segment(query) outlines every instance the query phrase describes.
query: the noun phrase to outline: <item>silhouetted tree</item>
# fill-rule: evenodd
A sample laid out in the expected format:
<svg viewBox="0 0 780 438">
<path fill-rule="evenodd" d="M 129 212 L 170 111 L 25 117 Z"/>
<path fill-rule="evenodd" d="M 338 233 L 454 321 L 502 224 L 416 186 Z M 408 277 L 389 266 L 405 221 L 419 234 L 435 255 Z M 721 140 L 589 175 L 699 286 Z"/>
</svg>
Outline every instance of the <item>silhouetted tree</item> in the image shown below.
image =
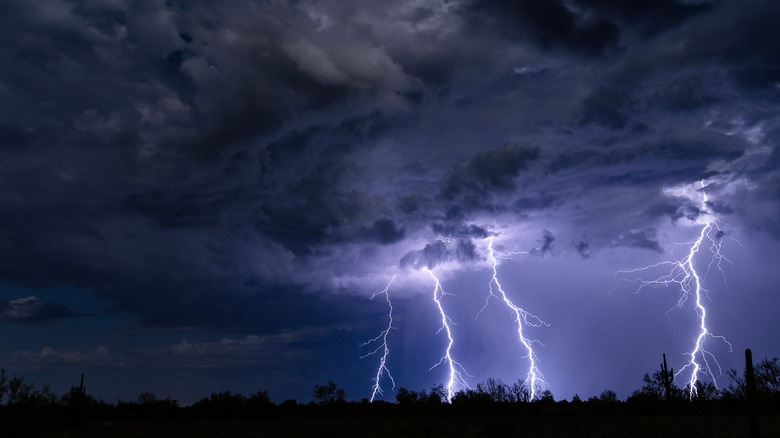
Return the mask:
<svg viewBox="0 0 780 438">
<path fill-rule="evenodd" d="M 4 404 L 4 399 L 6 394 L 8 390 L 8 379 L 6 373 L 4 369 L 0 368 L 0 405 Z"/>
<path fill-rule="evenodd" d="M 597 397 L 595 396 L 588 399 L 588 402 L 603 403 L 614 403 L 618 402 L 617 394 L 611 390 L 605 390 Z"/>
<path fill-rule="evenodd" d="M 268 406 L 273 405 L 267 390 L 259 390 L 249 396 L 248 401 L 251 404 L 257 406 Z"/>
<path fill-rule="evenodd" d="M 545 389 L 540 395 L 539 397 L 539 401 L 548 403 L 551 402 L 555 402 L 554 397 L 552 393 L 549 389 Z"/>
<path fill-rule="evenodd" d="M 484 392 L 468 388 L 455 393 L 452 399 L 452 403 L 456 405 L 484 406 L 493 403 L 490 396 L 487 392 Z"/>
<path fill-rule="evenodd" d="M 427 398 L 427 402 L 430 404 L 439 404 L 447 400 L 447 391 L 443 385 L 444 384 L 439 384 L 432 386 Z"/>
<path fill-rule="evenodd" d="M 746 401 L 747 396 L 747 387 L 744 375 L 739 374 L 736 369 L 730 369 L 727 373 L 729 380 L 728 387 L 722 390 L 723 398 L 730 400 Z"/>
<path fill-rule="evenodd" d="M 245 400 L 244 396 L 240 394 L 234 394 L 229 390 L 213 393 L 207 398 L 203 399 L 198 402 L 213 407 L 219 407 L 230 408 L 237 407 L 243 404 Z"/>
<path fill-rule="evenodd" d="M 419 393 L 415 391 L 411 391 L 404 387 L 400 387 L 396 393 L 395 397 L 398 404 L 402 405 L 406 405 L 413 404 L 419 402 L 420 397 Z"/>
<path fill-rule="evenodd" d="M 170 410 L 179 407 L 179 402 L 169 397 L 162 399 L 158 398 L 154 393 L 150 392 L 142 392 L 138 397 L 138 404 L 146 408 L 153 409 L 165 409 Z"/>
<path fill-rule="evenodd" d="M 651 374 L 645 373 L 642 380 L 643 384 L 641 388 L 633 392 L 629 399 L 631 401 L 643 401 L 654 402 L 668 400 L 678 400 L 683 398 L 683 391 L 672 382 L 668 382 L 663 370 L 656 371 Z"/>
<path fill-rule="evenodd" d="M 287 399 L 278 406 L 281 408 L 287 411 L 292 411 L 298 408 L 299 404 L 298 403 L 295 399 Z"/>
<path fill-rule="evenodd" d="M 514 402 L 523 403 L 531 401 L 531 392 L 525 380 L 520 379 L 512 385 L 510 389 L 513 396 Z"/>
<path fill-rule="evenodd" d="M 148 392 L 142 392 L 138 397 L 138 403 L 142 405 L 151 406 L 155 404 L 158 400 L 156 395 L 154 393 Z"/>
<path fill-rule="evenodd" d="M 425 403 L 441 403 L 441 396 L 434 390 L 430 393 L 424 390 L 418 391 L 410 390 L 404 387 L 400 387 L 396 394 L 396 400 L 398 404 L 407 406 L 409 405 Z"/>
<path fill-rule="evenodd" d="M 778 363 L 778 358 L 771 359 L 765 358 L 755 366 L 755 372 L 756 387 L 759 398 L 762 398 L 767 401 L 780 401 L 780 366 Z"/>
<path fill-rule="evenodd" d="M 271 400 L 267 390 L 259 390 L 249 396 L 246 402 L 250 415 L 255 416 L 262 416 L 267 414 L 274 408 L 274 404 Z"/>
<path fill-rule="evenodd" d="M 754 370 L 756 394 L 757 400 L 761 402 L 780 402 L 780 364 L 778 364 L 778 358 L 765 358 L 753 366 Z M 723 390 L 723 397 L 728 400 L 746 401 L 747 397 L 747 387 L 745 375 L 740 375 L 736 369 L 730 369 L 727 373 L 729 380 L 729 386 Z"/>
<path fill-rule="evenodd" d="M 344 390 L 340 388 L 330 379 L 326 385 L 314 385 L 314 388 L 312 392 L 312 396 L 315 403 L 323 405 L 345 402 L 346 400 L 346 395 Z"/>
<path fill-rule="evenodd" d="M 489 378 L 483 382 L 480 382 L 477 386 L 477 392 L 487 395 L 488 399 L 489 400 L 495 403 L 510 403 L 515 401 L 515 398 L 509 386 L 502 382 L 500 379 Z"/>
<path fill-rule="evenodd" d="M 45 384 L 41 389 L 33 388 L 25 397 L 20 400 L 19 404 L 29 408 L 41 408 L 55 405 L 57 401 L 57 396 L 51 389 L 49 384 Z"/>
<path fill-rule="evenodd" d="M 209 397 L 199 400 L 192 405 L 192 409 L 200 415 L 208 417 L 223 418 L 237 418 L 246 416 L 245 406 L 246 398 L 240 394 L 234 394 L 229 390 L 212 393 Z"/>
<path fill-rule="evenodd" d="M 51 390 L 49 385 L 45 385 L 40 389 L 36 388 L 34 384 L 26 382 L 24 378 L 20 376 L 15 376 L 9 379 L 4 369 L 0 369 L 0 405 L 17 406 L 22 406 L 30 408 L 50 406 L 56 403 L 57 397 Z"/>
<path fill-rule="evenodd" d="M 22 377 L 15 376 L 7 382 L 7 405 L 17 405 L 29 398 L 34 387 L 32 384 L 26 383 Z"/>
</svg>

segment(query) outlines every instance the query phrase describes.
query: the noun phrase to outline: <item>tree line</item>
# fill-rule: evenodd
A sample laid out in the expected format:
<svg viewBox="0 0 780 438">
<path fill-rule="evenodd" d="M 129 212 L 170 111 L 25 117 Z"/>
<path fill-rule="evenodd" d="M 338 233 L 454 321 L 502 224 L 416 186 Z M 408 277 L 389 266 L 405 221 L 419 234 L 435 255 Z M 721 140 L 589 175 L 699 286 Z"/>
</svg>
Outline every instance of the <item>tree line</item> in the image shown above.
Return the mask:
<svg viewBox="0 0 780 438">
<path fill-rule="evenodd" d="M 396 391 L 395 401 L 348 401 L 345 391 L 331 380 L 324 384 L 314 385 L 309 403 L 290 400 L 277 404 L 272 402 L 267 391 L 261 390 L 247 396 L 229 391 L 213 393 L 186 407 L 170 397 L 161 398 L 150 392 L 142 392 L 136 401 L 111 404 L 95 398 L 87 393 L 82 385 L 72 387 L 64 394 L 58 397 L 47 384 L 39 388 L 19 376 L 10 377 L 5 370 L 0 369 L 0 412 L 42 411 L 68 413 L 95 413 L 109 417 L 128 418 L 155 416 L 244 417 L 280 415 L 330 413 L 334 411 L 396 409 L 446 413 L 447 405 L 454 409 L 530 407 L 551 409 L 555 406 L 573 408 L 580 407 L 620 410 L 621 406 L 633 411 L 653 412 L 669 406 L 684 410 L 694 407 L 743 406 L 749 395 L 748 376 L 732 369 L 727 372 L 728 386 L 718 390 L 714 384 L 698 381 L 694 388 L 677 386 L 671 381 L 668 370 L 662 369 L 643 375 L 641 387 L 624 400 L 619 399 L 614 391 L 608 390 L 584 400 L 577 394 L 570 400 L 556 400 L 550 390 L 541 390 L 533 400 L 529 388 L 523 380 L 508 384 L 491 377 L 471 388 L 459 391 L 452 398 L 451 405 L 446 403 L 446 389 L 441 385 L 434 386 L 428 390 L 412 390 L 402 387 Z M 780 412 L 780 363 L 778 358 L 764 358 L 754 366 L 754 397 L 757 404 L 772 412 Z"/>
</svg>

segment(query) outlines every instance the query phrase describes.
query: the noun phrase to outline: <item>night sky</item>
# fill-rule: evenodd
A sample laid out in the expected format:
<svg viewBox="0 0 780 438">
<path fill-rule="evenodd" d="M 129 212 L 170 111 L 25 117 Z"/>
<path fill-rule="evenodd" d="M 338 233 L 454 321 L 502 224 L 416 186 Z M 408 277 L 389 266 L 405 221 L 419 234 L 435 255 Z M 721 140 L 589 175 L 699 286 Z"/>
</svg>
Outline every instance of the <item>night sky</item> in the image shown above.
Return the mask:
<svg viewBox="0 0 780 438">
<path fill-rule="evenodd" d="M 62 394 L 84 374 L 88 393 L 112 403 L 149 391 L 189 404 L 218 390 L 248 394 L 266 388 L 276 403 L 291 398 L 308 403 L 313 385 L 333 379 L 355 401 L 370 395 L 381 356 L 362 357 L 377 346 L 361 346 L 388 326 L 388 302 L 375 294 L 392 280 L 393 329 L 388 333 L 388 367 L 398 387 L 421 390 L 447 381 L 447 369 L 438 363 L 447 344 L 434 298 L 433 272 L 447 293 L 440 301 L 453 323 L 453 356 L 468 372 L 464 380 L 472 387 L 491 376 L 510 383 L 525 379 L 529 362 L 510 309 L 490 296 L 490 241 L 499 252 L 497 274 L 511 301 L 550 325 L 524 328 L 536 351 L 536 363 L 556 399 L 593 396 L 611 388 L 623 399 L 641 386 L 643 373 L 657 371 L 663 352 L 674 370 L 682 369 L 699 333 L 696 302 L 676 284 L 640 286 L 671 271 L 668 263 L 644 271 L 618 272 L 685 258 L 705 226 L 713 228 L 691 263 L 701 276 L 707 328 L 732 344 L 707 336 L 705 345 L 724 369 L 743 369 L 745 347 L 757 358 L 780 356 L 780 143 L 780 1 L 613 0 L 413 1 L 255 1 L 3 0 L 0 9 L 0 367 Z M 382 377 L 383 400 L 395 400 L 390 380 Z"/>
</svg>

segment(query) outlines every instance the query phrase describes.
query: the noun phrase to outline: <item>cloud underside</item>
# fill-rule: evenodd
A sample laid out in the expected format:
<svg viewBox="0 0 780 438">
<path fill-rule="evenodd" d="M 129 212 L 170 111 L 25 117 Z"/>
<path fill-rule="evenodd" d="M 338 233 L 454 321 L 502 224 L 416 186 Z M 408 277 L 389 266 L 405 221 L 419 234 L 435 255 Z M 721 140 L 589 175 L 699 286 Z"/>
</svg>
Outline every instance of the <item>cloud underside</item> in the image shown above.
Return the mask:
<svg viewBox="0 0 780 438">
<path fill-rule="evenodd" d="M 51 323 L 58 319 L 67 318 L 77 316 L 74 312 L 65 306 L 57 303 L 42 301 L 34 296 L 20 298 L 11 300 L 0 300 L 0 321 L 38 324 Z"/>
<path fill-rule="evenodd" d="M 69 350 L 50 347 L 44 347 L 37 351 L 25 350 L 14 351 L 4 356 L 4 363 L 8 369 L 32 370 L 69 367 L 68 366 L 110 368 L 139 371 L 145 371 L 229 368 L 277 365 L 281 361 L 290 360 L 300 354 L 321 352 L 322 348 L 317 346 L 317 340 L 337 336 L 344 328 L 331 326 L 326 328 L 303 327 L 294 331 L 286 331 L 270 335 L 248 335 L 240 337 L 226 337 L 211 341 L 193 341 L 183 340 L 174 344 L 147 348 L 134 348 L 112 349 L 102 344 L 91 351 Z"/>
</svg>

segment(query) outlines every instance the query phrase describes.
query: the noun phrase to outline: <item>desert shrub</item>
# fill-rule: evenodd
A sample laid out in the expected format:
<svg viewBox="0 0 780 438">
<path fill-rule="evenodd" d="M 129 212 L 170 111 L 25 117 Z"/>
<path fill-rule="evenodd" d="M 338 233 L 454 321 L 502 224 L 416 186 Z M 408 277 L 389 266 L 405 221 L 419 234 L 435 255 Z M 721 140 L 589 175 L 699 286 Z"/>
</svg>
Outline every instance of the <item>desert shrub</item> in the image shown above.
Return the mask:
<svg viewBox="0 0 780 438">
<path fill-rule="evenodd" d="M 344 390 L 340 388 L 330 379 L 326 385 L 314 385 L 314 388 L 312 392 L 313 401 L 317 404 L 322 405 L 326 405 L 338 403 L 342 403 L 346 401 L 346 394 Z"/>
</svg>

